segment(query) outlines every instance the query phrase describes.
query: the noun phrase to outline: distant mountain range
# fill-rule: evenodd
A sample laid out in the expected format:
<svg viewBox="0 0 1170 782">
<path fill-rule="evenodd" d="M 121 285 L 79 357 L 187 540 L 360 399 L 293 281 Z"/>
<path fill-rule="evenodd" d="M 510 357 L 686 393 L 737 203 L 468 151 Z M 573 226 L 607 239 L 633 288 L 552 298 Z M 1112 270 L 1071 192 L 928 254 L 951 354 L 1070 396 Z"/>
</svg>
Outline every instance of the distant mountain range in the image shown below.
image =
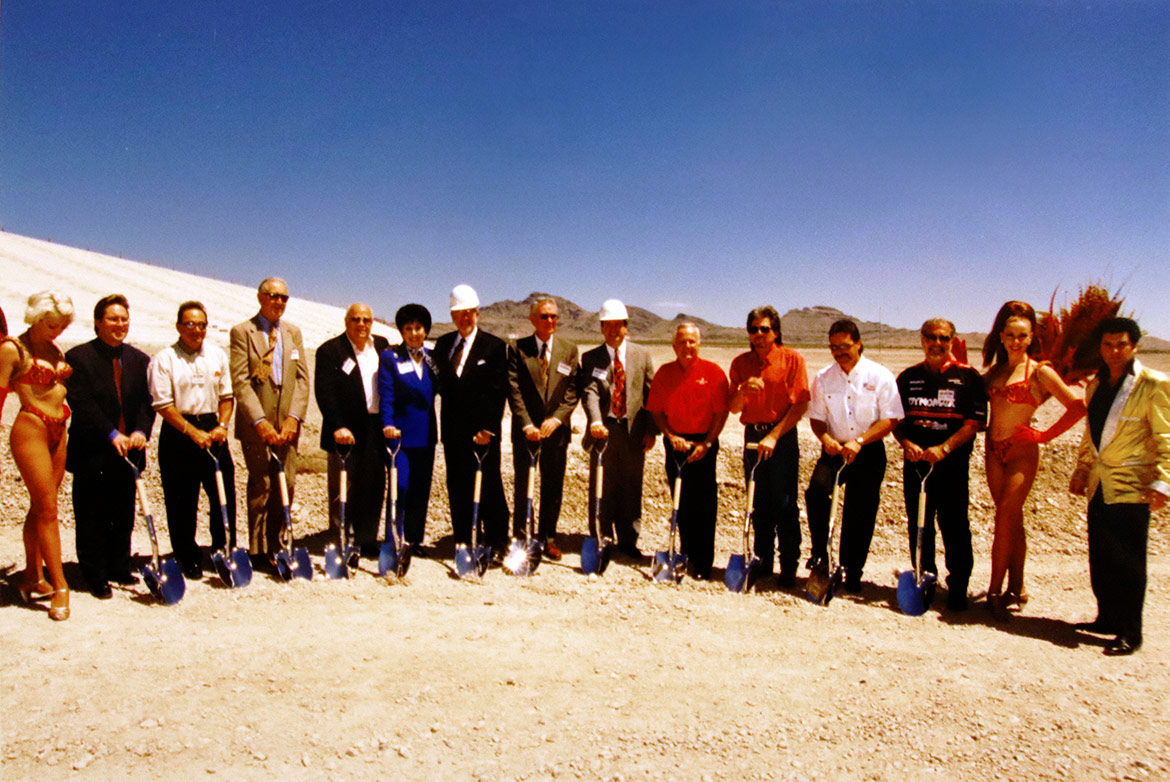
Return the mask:
<svg viewBox="0 0 1170 782">
<path fill-rule="evenodd" d="M 719 325 L 682 312 L 668 320 L 648 310 L 627 303 L 631 339 L 644 342 L 671 342 L 679 323 L 692 322 L 701 329 L 704 342 L 719 344 L 743 344 L 747 341 L 744 327 Z M 795 346 L 822 346 L 827 344 L 828 327 L 836 320 L 850 316 L 842 311 L 828 306 L 815 306 L 790 310 L 781 316 L 783 342 Z M 504 300 L 480 307 L 480 324 L 485 330 L 505 338 L 519 337 L 532 333 L 528 315 L 532 303 L 536 298 L 548 295 L 534 292 L 521 301 Z M 586 310 L 575 303 L 554 294 L 560 316 L 558 332 L 569 338 L 583 343 L 600 342 L 598 312 Z M 865 343 L 890 347 L 915 347 L 920 344 L 917 330 L 895 328 L 879 323 L 853 318 L 858 323 Z M 963 334 L 972 349 L 981 346 L 985 335 L 981 333 Z M 453 330 L 451 322 L 434 324 L 432 337 Z"/>
</svg>

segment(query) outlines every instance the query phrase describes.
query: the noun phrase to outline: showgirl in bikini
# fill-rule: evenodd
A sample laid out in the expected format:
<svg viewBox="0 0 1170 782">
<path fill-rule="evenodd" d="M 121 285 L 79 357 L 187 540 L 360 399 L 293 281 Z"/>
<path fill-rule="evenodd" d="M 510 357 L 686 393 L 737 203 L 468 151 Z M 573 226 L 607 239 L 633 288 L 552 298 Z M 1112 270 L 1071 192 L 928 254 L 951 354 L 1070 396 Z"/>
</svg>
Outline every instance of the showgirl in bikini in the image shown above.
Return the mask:
<svg viewBox="0 0 1170 782">
<path fill-rule="evenodd" d="M 58 491 L 64 474 L 67 422 L 70 412 L 65 400 L 66 392 L 65 381 L 73 371 L 55 341 L 73 320 L 73 304 L 67 295 L 46 291 L 29 297 L 25 318 L 30 327 L 18 337 L 4 337 L 0 343 L 0 407 L 9 392 L 15 392 L 22 405 L 11 427 L 10 443 L 14 461 L 29 491 L 30 505 L 23 532 L 27 565 L 18 587 L 23 602 L 50 597 L 49 618 L 59 621 L 69 618 L 69 589 L 63 573 L 57 504 Z M 42 564 L 48 571 L 50 581 L 46 583 L 42 574 Z"/>
<path fill-rule="evenodd" d="M 1028 600 L 1023 588 L 1026 541 L 1023 519 L 1023 507 L 1037 472 L 1039 457 L 1039 444 L 1048 442 L 1067 430 L 1085 414 L 1085 406 L 1048 362 L 1036 360 L 1040 342 L 1033 339 L 1037 324 L 1035 309 L 1022 301 L 1009 301 L 1001 307 L 983 348 L 983 364 L 990 367 L 984 378 L 990 402 L 989 421 L 986 439 L 986 474 L 990 492 L 996 507 L 990 582 L 987 595 L 987 605 L 998 620 L 1008 619 L 1008 606 L 1023 606 Z M 1051 395 L 1065 407 L 1065 413 L 1047 430 L 1039 431 L 1031 427 L 1032 415 Z M 1005 573 L 1007 577 L 1007 591 L 1002 591 Z"/>
</svg>

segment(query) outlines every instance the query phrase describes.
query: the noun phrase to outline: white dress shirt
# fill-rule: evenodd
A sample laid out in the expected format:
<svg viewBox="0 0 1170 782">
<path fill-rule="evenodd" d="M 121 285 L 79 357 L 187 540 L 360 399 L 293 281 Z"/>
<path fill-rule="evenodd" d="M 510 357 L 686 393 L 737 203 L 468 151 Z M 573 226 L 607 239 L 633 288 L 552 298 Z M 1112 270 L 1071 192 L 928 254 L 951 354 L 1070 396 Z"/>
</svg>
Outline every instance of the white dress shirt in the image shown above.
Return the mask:
<svg viewBox="0 0 1170 782">
<path fill-rule="evenodd" d="M 809 417 L 826 423 L 829 436 L 842 443 L 859 438 L 878 420 L 904 418 L 904 413 L 895 378 L 891 371 L 862 355 L 848 376 L 835 361 L 823 369 L 815 377 L 812 388 Z"/>
<path fill-rule="evenodd" d="M 368 339 L 364 350 L 359 350 L 355 344 L 346 336 L 354 352 L 357 363 L 357 368 L 361 375 L 367 406 L 368 412 L 372 414 L 379 413 L 379 396 L 376 379 L 379 366 L 379 355 L 374 347 L 372 337 Z"/>
<path fill-rule="evenodd" d="M 199 353 L 191 353 L 179 340 L 153 357 L 148 368 L 148 380 L 153 406 L 156 410 L 173 405 L 181 415 L 217 414 L 220 400 L 233 397 L 227 354 L 219 347 L 205 340 Z"/>
</svg>

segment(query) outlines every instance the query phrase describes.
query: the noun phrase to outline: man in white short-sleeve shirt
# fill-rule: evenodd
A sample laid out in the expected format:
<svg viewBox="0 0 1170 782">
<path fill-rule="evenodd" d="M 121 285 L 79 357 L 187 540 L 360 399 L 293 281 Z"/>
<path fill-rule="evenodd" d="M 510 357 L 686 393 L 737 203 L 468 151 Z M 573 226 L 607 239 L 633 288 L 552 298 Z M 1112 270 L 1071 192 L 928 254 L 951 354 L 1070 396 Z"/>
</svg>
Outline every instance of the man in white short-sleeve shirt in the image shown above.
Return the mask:
<svg viewBox="0 0 1170 782">
<path fill-rule="evenodd" d="M 206 312 L 201 302 L 189 301 L 180 305 L 177 318 L 178 341 L 154 355 L 147 370 L 153 408 L 163 420 L 160 436 L 158 457 L 169 532 L 174 554 L 188 579 L 202 578 L 203 552 L 195 541 L 200 487 L 206 491 L 210 505 L 210 529 L 213 548 L 225 548 L 225 537 L 215 480 L 215 458 L 219 461 L 223 474 L 231 538 L 231 548 L 235 546 L 235 506 L 234 465 L 227 445 L 228 429 L 234 407 L 232 386 L 227 355 L 223 349 L 205 341 L 208 325 Z"/>
<path fill-rule="evenodd" d="M 813 383 L 809 410 L 810 426 L 823 447 L 805 495 L 813 552 L 807 566 L 811 569 L 828 557 L 828 528 L 832 489 L 838 470 L 845 465 L 840 481 L 847 486 L 841 525 L 840 562 L 845 571 L 844 585 L 848 592 L 861 592 L 861 579 L 874 529 L 886 464 L 886 455 L 883 440 L 904 414 L 894 375 L 886 368 L 862 356 L 863 347 L 858 327 L 853 320 L 840 319 L 829 328 L 829 346 L 835 362 L 819 372 Z"/>
</svg>

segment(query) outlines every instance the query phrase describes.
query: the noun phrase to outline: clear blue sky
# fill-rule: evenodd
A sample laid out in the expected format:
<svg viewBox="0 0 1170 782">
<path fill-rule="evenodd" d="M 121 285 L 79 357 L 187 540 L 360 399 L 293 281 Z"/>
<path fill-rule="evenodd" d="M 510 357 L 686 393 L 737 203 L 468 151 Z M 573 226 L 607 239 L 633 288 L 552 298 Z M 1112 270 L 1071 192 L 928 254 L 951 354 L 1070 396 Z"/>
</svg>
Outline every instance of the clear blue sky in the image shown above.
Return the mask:
<svg viewBox="0 0 1170 782">
<path fill-rule="evenodd" d="M 0 5 L 0 222 L 11 231 L 250 284 L 271 273 L 286 276 L 294 294 L 338 304 L 366 300 L 382 316 L 414 299 L 445 320 L 446 292 L 459 281 L 474 284 L 485 302 L 549 290 L 593 310 L 612 295 L 672 317 L 678 310 L 734 326 L 752 305 L 768 302 L 782 310 L 819 303 L 908 328 L 937 313 L 952 317 L 962 330 L 986 330 L 1002 301 L 1019 297 L 1045 306 L 1052 292 L 1097 280 L 1120 286 L 1148 332 L 1170 338 L 1170 2 L 871 2 L 655 1 L 388 2 L 44 0 Z"/>
</svg>

